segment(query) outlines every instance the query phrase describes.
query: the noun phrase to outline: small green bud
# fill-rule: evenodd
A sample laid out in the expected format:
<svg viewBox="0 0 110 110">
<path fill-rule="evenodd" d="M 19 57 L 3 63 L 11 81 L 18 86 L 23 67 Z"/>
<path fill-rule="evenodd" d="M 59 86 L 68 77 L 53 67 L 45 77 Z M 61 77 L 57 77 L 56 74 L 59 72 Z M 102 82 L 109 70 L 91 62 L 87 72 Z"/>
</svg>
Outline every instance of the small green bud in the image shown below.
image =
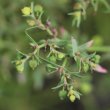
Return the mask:
<svg viewBox="0 0 110 110">
<path fill-rule="evenodd" d="M 15 62 L 17 66 L 18 65 L 22 64 L 22 62 L 23 61 L 19 60 Z"/>
<path fill-rule="evenodd" d="M 20 64 L 16 65 L 16 69 L 20 72 L 23 72 L 24 68 L 24 63 L 23 62 Z"/>
<path fill-rule="evenodd" d="M 89 65 L 87 63 L 83 63 L 83 68 L 84 72 L 88 72 L 89 68 Z"/>
<path fill-rule="evenodd" d="M 99 63 L 100 61 L 100 56 L 99 55 L 95 55 L 95 63 Z"/>
<path fill-rule="evenodd" d="M 19 72 L 23 72 L 24 68 L 25 58 L 24 60 L 20 60 L 16 61 L 16 68 Z"/>
<path fill-rule="evenodd" d="M 22 65 L 17 65 L 16 67 L 19 72 L 23 72 L 24 68 L 24 65 L 20 64 Z"/>
<path fill-rule="evenodd" d="M 49 57 L 49 60 L 52 62 L 56 62 L 56 57 L 53 55 Z"/>
<path fill-rule="evenodd" d="M 100 56 L 99 55 L 95 55 L 91 60 L 95 63 L 98 64 L 100 61 Z"/>
<path fill-rule="evenodd" d="M 65 56 L 66 55 L 62 53 L 58 53 L 58 59 L 60 59 L 60 60 L 64 58 Z"/>
<path fill-rule="evenodd" d="M 64 100 L 65 99 L 67 95 L 67 91 L 66 90 L 62 90 L 60 91 L 59 92 L 59 96 L 61 100 Z"/>
<path fill-rule="evenodd" d="M 34 26 L 36 24 L 34 20 L 27 20 L 28 25 L 30 26 Z"/>
<path fill-rule="evenodd" d="M 37 66 L 37 61 L 35 59 L 31 59 L 29 62 L 29 66 L 34 70 Z"/>
<path fill-rule="evenodd" d="M 43 11 L 43 7 L 40 5 L 36 5 L 34 9 L 36 11 L 34 12 L 39 12 L 40 13 Z"/>
<path fill-rule="evenodd" d="M 76 98 L 75 95 L 70 95 L 70 97 L 69 98 L 71 102 L 74 102 Z"/>
</svg>

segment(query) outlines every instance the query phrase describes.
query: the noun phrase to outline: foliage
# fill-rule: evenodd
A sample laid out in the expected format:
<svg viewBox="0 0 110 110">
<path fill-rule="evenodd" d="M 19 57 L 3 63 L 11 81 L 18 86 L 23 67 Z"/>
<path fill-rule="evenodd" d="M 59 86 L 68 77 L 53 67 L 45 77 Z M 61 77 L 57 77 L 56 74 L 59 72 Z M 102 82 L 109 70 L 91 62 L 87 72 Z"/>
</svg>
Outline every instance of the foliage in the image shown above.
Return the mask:
<svg viewBox="0 0 110 110">
<path fill-rule="evenodd" d="M 78 43 L 74 36 L 71 36 L 68 31 L 62 28 L 63 31 L 59 32 L 58 31 L 59 29 L 55 28 L 57 27 L 52 26 L 52 22 L 47 19 L 43 24 L 42 16 L 44 12 L 44 10 L 42 6 L 38 5 L 34 6 L 32 2 L 30 7 L 25 7 L 21 10 L 24 16 L 28 18 L 27 23 L 28 23 L 30 27 L 25 30 L 25 32 L 30 41 L 30 46 L 33 48 L 31 53 L 27 54 L 22 53 L 21 51 L 17 51 L 18 53 L 18 59 L 14 61 L 15 64 L 18 71 L 21 73 L 23 72 L 25 64 L 29 62 L 30 69 L 31 67 L 34 71 L 37 67 L 37 66 L 43 64 L 41 63 L 45 63 L 45 67 L 49 75 L 50 74 L 55 73 L 59 75 L 60 80 L 56 87 L 51 88 L 54 89 L 60 89 L 59 92 L 60 99 L 65 99 L 65 95 L 66 97 L 67 95 L 72 103 L 76 98 L 80 99 L 81 92 L 78 92 L 79 87 L 75 87 L 75 83 L 74 83 L 77 79 L 78 78 L 83 78 L 85 77 L 84 73 L 87 73 L 94 70 L 100 72 L 104 73 L 108 72 L 104 69 L 98 64 L 100 60 L 100 56 L 95 53 L 89 53 L 88 51 L 91 46 L 92 46 L 93 42 L 92 40 L 84 44 L 80 45 L 78 45 Z M 68 14 L 70 15 L 74 15 L 73 24 L 74 26 L 76 23 L 77 27 L 79 27 L 82 14 L 85 18 L 87 7 L 89 7 L 89 4 L 92 4 L 93 7 L 96 12 L 97 10 L 98 5 L 100 2 L 104 4 L 106 3 L 102 0 L 98 2 L 92 0 L 90 1 L 86 1 L 80 0 L 82 1 L 77 1 L 74 6 L 73 9 L 74 12 Z M 47 32 L 50 37 L 51 35 L 51 38 L 40 39 L 40 40 L 36 42 L 29 34 L 29 30 L 33 29 L 37 29 Z M 72 65 L 75 65 L 75 68 L 72 67 Z M 41 52 L 42 53 L 44 54 L 42 56 Z"/>
</svg>

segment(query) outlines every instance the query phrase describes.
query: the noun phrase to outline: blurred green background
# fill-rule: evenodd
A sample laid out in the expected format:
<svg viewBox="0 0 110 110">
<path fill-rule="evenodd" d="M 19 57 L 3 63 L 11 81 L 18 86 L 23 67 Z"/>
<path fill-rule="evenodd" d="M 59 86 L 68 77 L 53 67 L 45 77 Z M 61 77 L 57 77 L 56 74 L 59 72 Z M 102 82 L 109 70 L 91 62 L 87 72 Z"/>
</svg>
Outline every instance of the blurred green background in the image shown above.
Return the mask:
<svg viewBox="0 0 110 110">
<path fill-rule="evenodd" d="M 95 42 L 94 45 L 99 48 L 97 49 L 99 54 L 102 55 L 101 64 L 108 69 L 108 74 L 105 75 L 97 73 L 93 73 L 89 76 L 92 77 L 90 81 L 93 87 L 92 93 L 82 95 L 80 101 L 76 100 L 74 104 L 67 100 L 63 101 L 60 100 L 56 91 L 51 90 L 51 87 L 55 86 L 59 79 L 56 77 L 47 76 L 44 72 L 43 65 L 39 67 L 33 72 L 32 72 L 27 65 L 24 74 L 20 74 L 16 72 L 15 66 L 10 62 L 16 59 L 16 49 L 26 52 L 30 52 L 29 40 L 26 37 L 24 31 L 28 26 L 24 18 L 21 13 L 21 9 L 25 6 L 29 5 L 33 1 L 29 0 L 7 0 L 9 1 L 4 0 L 0 0 L 0 110 L 71 110 L 75 109 L 76 110 L 110 110 L 110 53 L 110 14 L 108 13 L 105 14 L 102 9 L 102 7 L 100 7 L 96 15 L 95 15 L 91 7 L 88 11 L 88 16 L 86 20 L 81 23 L 81 27 L 77 30 L 71 26 L 72 17 L 67 15 L 67 13 L 72 11 L 73 1 L 75 0 L 33 0 L 35 3 L 43 5 L 45 10 L 45 15 L 49 17 L 49 18 L 53 20 L 55 26 L 64 26 L 64 28 L 68 30 L 72 33 L 77 35 L 77 38 L 80 43 L 83 43 L 89 40 L 94 39 Z M 37 33 L 35 33 L 36 37 L 40 38 L 40 36 L 37 36 Z"/>
</svg>

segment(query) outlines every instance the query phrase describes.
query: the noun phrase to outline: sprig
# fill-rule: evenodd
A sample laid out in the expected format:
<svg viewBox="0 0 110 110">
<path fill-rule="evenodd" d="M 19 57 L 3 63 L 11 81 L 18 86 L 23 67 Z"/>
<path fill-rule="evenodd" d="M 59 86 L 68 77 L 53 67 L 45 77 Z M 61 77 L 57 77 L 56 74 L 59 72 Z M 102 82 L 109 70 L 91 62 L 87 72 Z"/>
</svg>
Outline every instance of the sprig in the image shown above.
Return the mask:
<svg viewBox="0 0 110 110">
<path fill-rule="evenodd" d="M 67 97 L 69 98 L 71 102 L 74 102 L 76 98 L 80 99 L 81 94 L 75 86 L 75 81 L 78 79 L 84 78 L 86 77 L 85 73 L 87 73 L 91 71 L 92 70 L 97 70 L 96 68 L 100 69 L 101 67 L 99 64 L 100 58 L 101 57 L 95 53 L 97 52 L 92 53 L 88 53 L 89 47 L 91 50 L 93 42 L 92 40 L 84 44 L 80 45 L 78 43 L 76 39 L 72 36 L 70 40 L 70 36 L 69 32 L 65 32 L 62 37 L 58 37 L 61 36 L 58 32 L 56 28 L 57 27 L 53 27 L 51 22 L 47 20 L 46 19 L 46 23 L 42 23 L 42 18 L 44 11 L 42 6 L 38 5 L 34 6 L 32 2 L 30 7 L 24 7 L 22 10 L 23 15 L 31 20 L 28 23 L 30 27 L 25 30 L 25 32 L 27 36 L 30 41 L 30 45 L 33 49 L 32 53 L 25 54 L 21 51 L 17 51 L 19 57 L 14 62 L 18 71 L 19 71 L 21 74 L 24 70 L 25 63 L 28 63 L 31 69 L 34 70 L 42 63 L 45 64 L 46 71 L 50 74 L 57 73 L 59 74 L 59 78 L 60 80 L 56 87 L 53 87 L 54 90 L 60 89 L 59 92 L 59 96 L 61 100 L 65 99 Z M 74 12 L 68 14 L 70 15 L 74 15 L 75 19 L 74 17 L 73 24 L 77 23 L 76 24 L 78 28 L 79 27 L 81 20 L 81 15 L 85 16 L 86 14 L 86 10 L 90 2 L 95 8 L 96 4 L 95 5 L 93 1 L 89 1 L 89 3 L 85 2 L 82 0 L 79 2 L 75 3 L 74 8 Z M 42 31 L 46 31 L 50 36 L 51 37 L 44 39 L 39 40 L 41 41 L 35 41 L 28 33 L 28 31 L 34 29 L 34 28 L 42 30 Z M 44 55 L 41 55 L 43 51 Z M 66 33 L 66 38 L 65 36 Z"/>
</svg>

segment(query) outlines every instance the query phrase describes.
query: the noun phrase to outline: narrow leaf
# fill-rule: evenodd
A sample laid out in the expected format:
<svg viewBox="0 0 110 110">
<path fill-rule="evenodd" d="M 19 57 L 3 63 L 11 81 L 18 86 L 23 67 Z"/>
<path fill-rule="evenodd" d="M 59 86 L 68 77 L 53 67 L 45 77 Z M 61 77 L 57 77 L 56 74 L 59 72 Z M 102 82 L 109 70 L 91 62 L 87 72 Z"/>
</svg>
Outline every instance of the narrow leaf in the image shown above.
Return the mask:
<svg viewBox="0 0 110 110">
<path fill-rule="evenodd" d="M 75 54 L 78 50 L 78 45 L 76 40 L 72 37 L 71 41 L 72 39 L 72 52 L 74 56 Z"/>
</svg>

